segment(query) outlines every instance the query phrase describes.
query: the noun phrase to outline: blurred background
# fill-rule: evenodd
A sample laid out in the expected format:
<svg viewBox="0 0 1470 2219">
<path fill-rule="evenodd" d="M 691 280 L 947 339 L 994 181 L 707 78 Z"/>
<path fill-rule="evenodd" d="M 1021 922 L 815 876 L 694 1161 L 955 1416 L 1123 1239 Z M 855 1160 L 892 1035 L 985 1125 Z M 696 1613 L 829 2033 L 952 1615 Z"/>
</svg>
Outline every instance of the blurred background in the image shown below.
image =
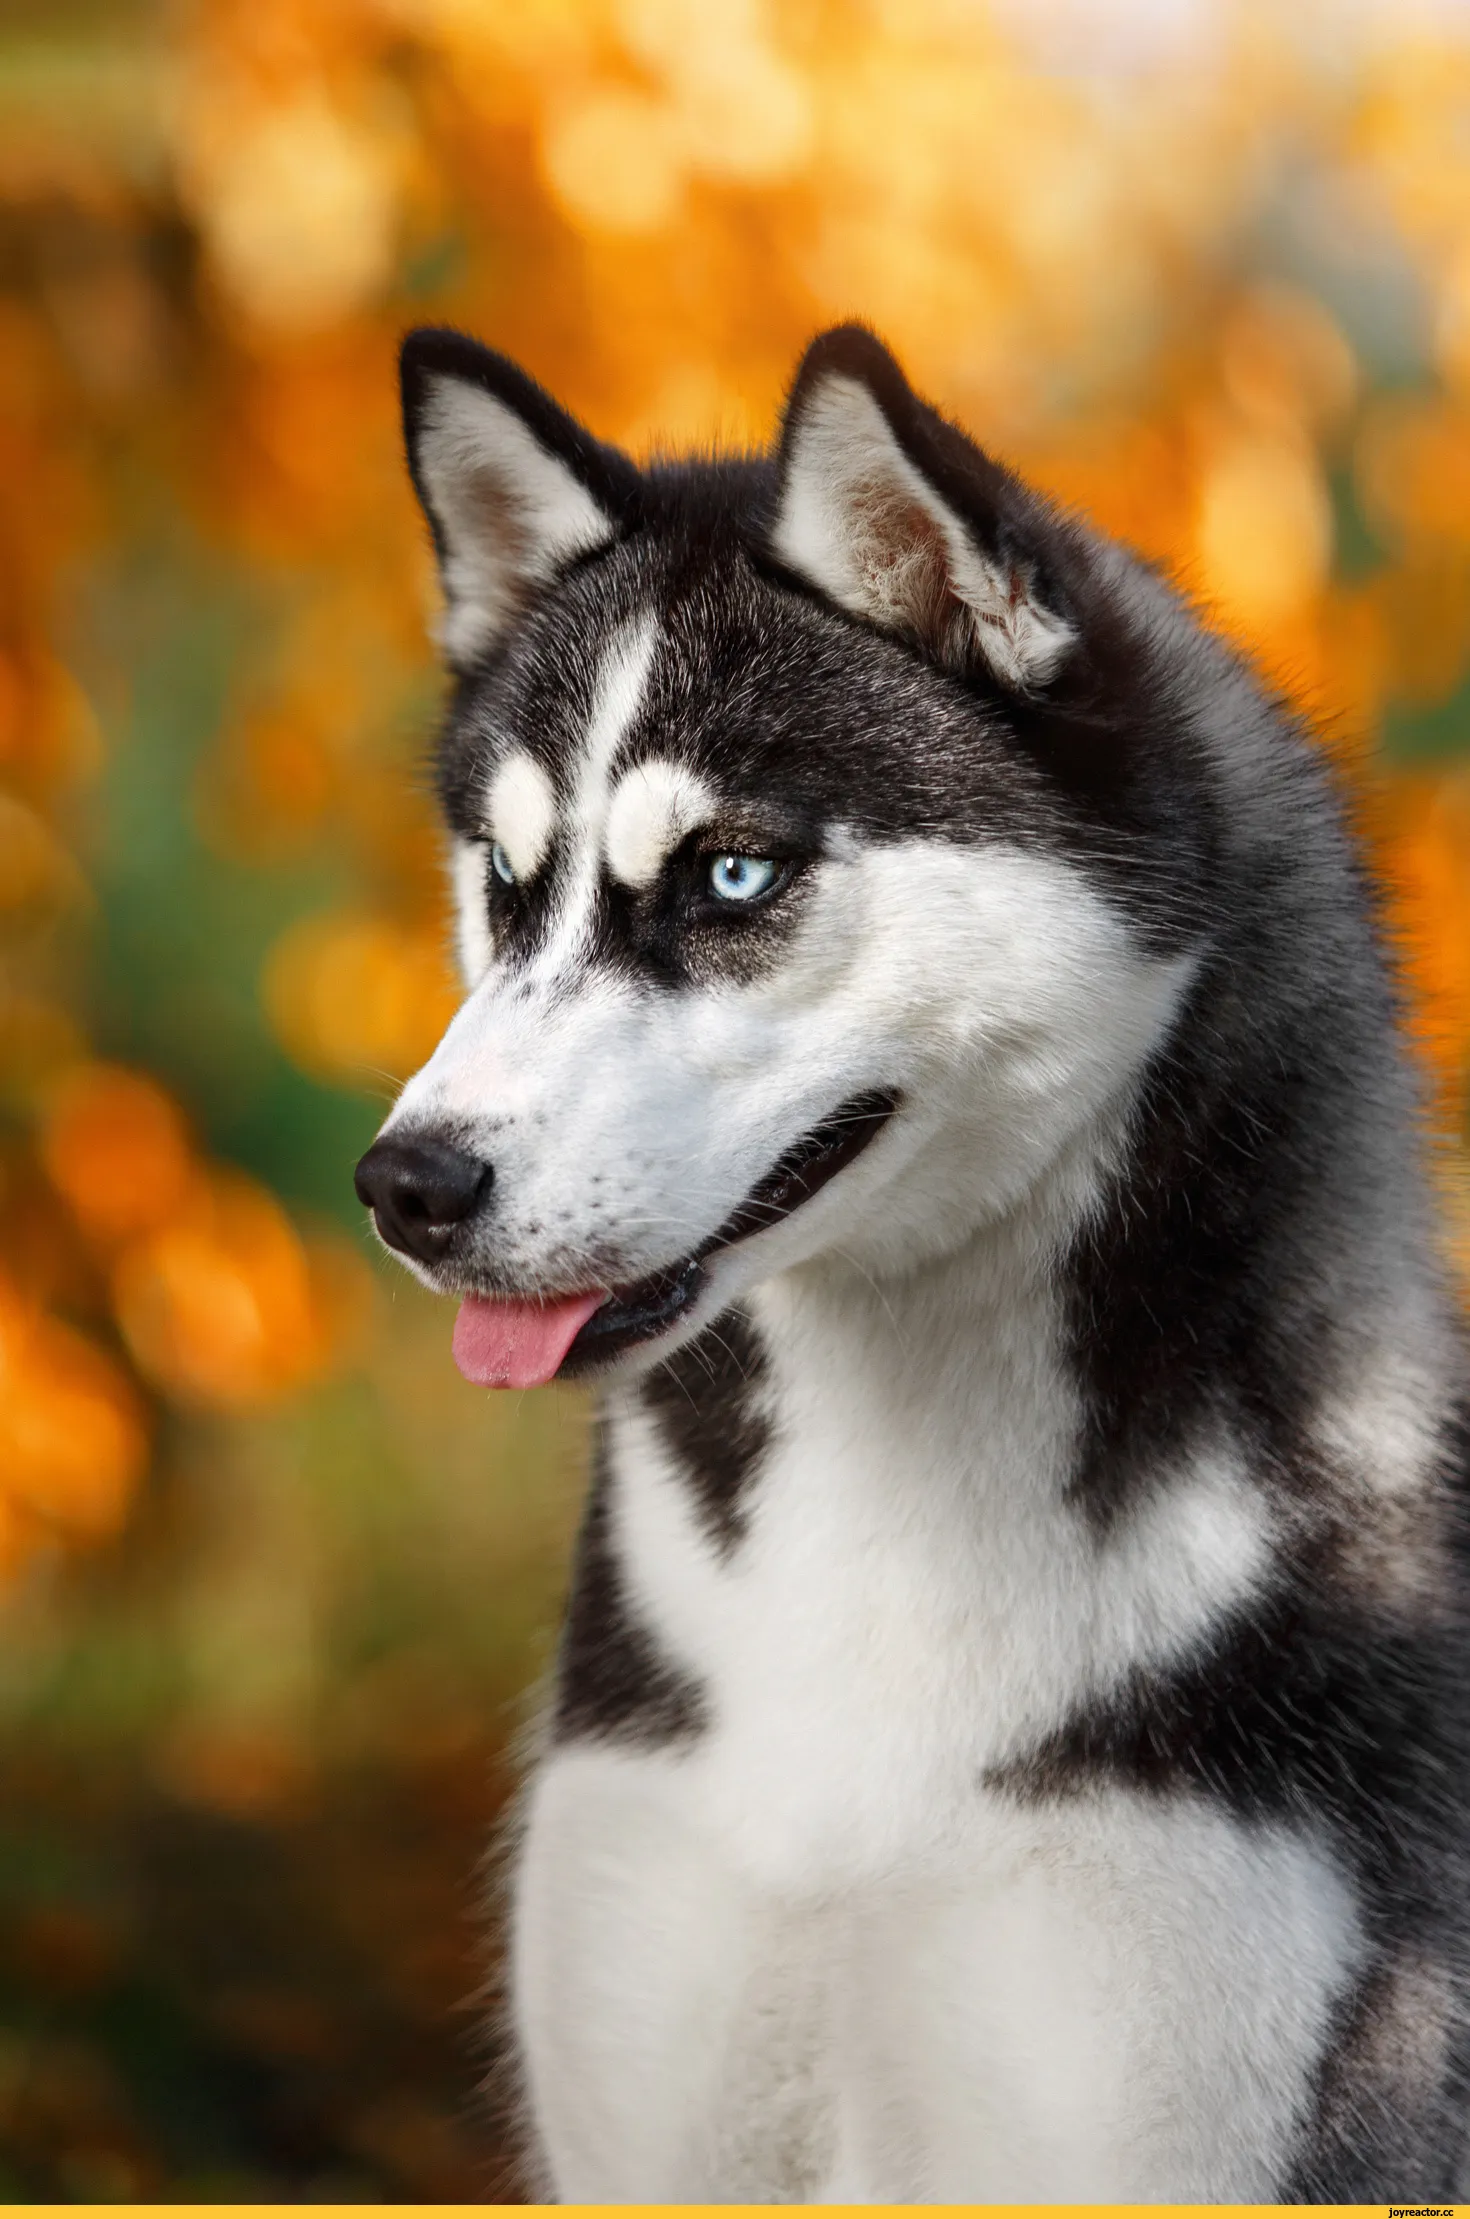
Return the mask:
<svg viewBox="0 0 1470 2219">
<path fill-rule="evenodd" d="M 822 323 L 860 313 L 900 350 L 917 382 L 1007 457 L 1169 567 L 1313 717 L 1362 790 L 1413 977 L 1416 1031 L 1443 1130 L 1463 1140 L 1470 1051 L 1470 10 L 1140 0 L 494 0 L 6 0 L 0 11 L 0 1734 L 0 2197 L 425 2200 L 511 2193 L 480 2029 L 477 1855 L 506 1788 L 525 1691 L 549 1656 L 583 1467 L 584 1407 L 574 1392 L 488 1398 L 453 1372 L 449 1314 L 372 1256 L 349 1176 L 393 1086 L 429 1049 L 454 1001 L 425 758 L 440 689 L 424 639 L 433 578 L 399 458 L 394 342 L 413 321 L 457 321 L 519 357 L 603 435 L 631 444 L 765 438 L 800 344 Z"/>
</svg>

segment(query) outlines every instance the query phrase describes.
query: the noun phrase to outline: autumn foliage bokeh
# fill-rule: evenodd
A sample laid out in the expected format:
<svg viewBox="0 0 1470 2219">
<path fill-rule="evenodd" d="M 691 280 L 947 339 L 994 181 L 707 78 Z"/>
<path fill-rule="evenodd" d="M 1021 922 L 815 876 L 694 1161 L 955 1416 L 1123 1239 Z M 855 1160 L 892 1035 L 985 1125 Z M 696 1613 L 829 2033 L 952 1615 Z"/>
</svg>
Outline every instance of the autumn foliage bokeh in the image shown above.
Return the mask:
<svg viewBox="0 0 1470 2219">
<path fill-rule="evenodd" d="M 581 1411 L 489 1413 L 448 1372 L 446 1319 L 370 1261 L 349 1174 L 391 1088 L 429 1049 L 455 1001 L 423 752 L 434 718 L 431 566 L 399 458 L 393 352 L 411 322 L 458 322 L 516 356 L 602 434 L 633 447 L 765 439 L 800 345 L 822 324 L 860 314 L 899 350 L 916 382 L 1003 455 L 1167 567 L 1316 722 L 1361 792 L 1401 933 L 1439 1126 L 1463 1141 L 1470 1056 L 1470 45 L 1456 19 L 1366 8 L 837 0 L 199 0 L 170 7 L 13 8 L 0 59 L 0 1580 L 13 1633 L 0 1707 L 18 1730 L 87 1735 L 99 1710 L 167 1792 L 219 1811 L 283 1807 L 335 1752 L 405 1750 L 535 1664 L 574 1498 Z M 81 2185 L 165 2180 L 137 2156 Z M 389 2190 L 460 2178 L 381 2162 Z"/>
</svg>

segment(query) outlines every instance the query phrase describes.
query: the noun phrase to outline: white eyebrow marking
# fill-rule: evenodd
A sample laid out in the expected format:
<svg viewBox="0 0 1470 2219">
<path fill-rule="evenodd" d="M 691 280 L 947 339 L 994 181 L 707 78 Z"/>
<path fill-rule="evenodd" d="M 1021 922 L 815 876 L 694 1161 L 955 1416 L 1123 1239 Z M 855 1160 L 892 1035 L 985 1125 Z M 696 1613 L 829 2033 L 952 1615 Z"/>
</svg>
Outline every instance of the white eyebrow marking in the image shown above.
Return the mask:
<svg viewBox="0 0 1470 2219">
<path fill-rule="evenodd" d="M 491 783 L 486 813 L 492 837 L 502 845 L 518 880 L 534 877 L 549 849 L 555 824 L 555 797 L 548 775 L 524 752 L 514 751 L 499 766 Z"/>
<path fill-rule="evenodd" d="M 606 819 L 605 848 L 610 871 L 627 886 L 639 888 L 652 884 L 670 853 L 714 809 L 714 797 L 703 781 L 692 771 L 667 759 L 653 758 L 632 766 L 620 780 L 612 797 Z"/>
<path fill-rule="evenodd" d="M 489 854 L 482 843 L 455 838 L 450 855 L 450 871 L 455 907 L 456 944 L 461 973 L 467 987 L 473 987 L 488 969 L 493 955 L 493 943 L 488 921 L 486 875 Z"/>
<path fill-rule="evenodd" d="M 535 966 L 553 973 L 576 954 L 595 908 L 612 762 L 641 706 L 659 635 L 652 615 L 646 614 L 620 631 L 610 647 L 600 671 L 587 733 L 587 742 L 569 814 L 576 841 L 575 858 L 556 923 Z"/>
</svg>

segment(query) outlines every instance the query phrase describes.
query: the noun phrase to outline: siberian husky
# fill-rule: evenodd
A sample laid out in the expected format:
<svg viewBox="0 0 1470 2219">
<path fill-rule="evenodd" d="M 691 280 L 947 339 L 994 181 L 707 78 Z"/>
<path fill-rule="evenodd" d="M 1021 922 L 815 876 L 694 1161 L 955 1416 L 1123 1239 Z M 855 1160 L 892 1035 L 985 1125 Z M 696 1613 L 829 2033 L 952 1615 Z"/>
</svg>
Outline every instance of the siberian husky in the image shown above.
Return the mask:
<svg viewBox="0 0 1470 2219">
<path fill-rule="evenodd" d="M 542 2193 L 570 2201 L 1447 2200 L 1466 2140 L 1470 1904 L 1465 1381 L 1456 1310 L 1439 1263 L 1419 1109 L 1370 885 L 1318 746 L 1150 569 L 1036 495 L 921 399 L 874 336 L 848 326 L 806 352 L 772 453 L 634 467 L 505 360 L 453 331 L 414 332 L 402 355 L 408 455 L 439 558 L 452 695 L 440 760 L 467 998 L 357 1171 L 382 1237 L 429 1286 L 458 1295 L 457 1360 L 485 1385 L 599 1382 L 598 1443 L 555 1681 L 516 1852 L 509 1981 Z"/>
</svg>

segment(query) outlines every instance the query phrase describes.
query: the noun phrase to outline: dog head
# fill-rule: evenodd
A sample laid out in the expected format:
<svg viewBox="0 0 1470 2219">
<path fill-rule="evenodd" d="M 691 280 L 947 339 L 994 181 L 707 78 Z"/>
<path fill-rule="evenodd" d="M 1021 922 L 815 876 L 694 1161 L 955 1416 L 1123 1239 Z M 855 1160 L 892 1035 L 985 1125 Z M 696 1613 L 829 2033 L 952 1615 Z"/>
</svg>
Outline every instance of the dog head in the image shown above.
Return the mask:
<svg viewBox="0 0 1470 2219">
<path fill-rule="evenodd" d="M 409 462 L 436 546 L 445 601 L 441 643 L 455 684 L 440 756 L 466 998 L 433 1056 L 407 1086 L 357 1176 L 381 1234 L 431 1286 L 466 1296 L 456 1347 L 472 1376 L 514 1384 L 659 1360 L 756 1280 L 838 1250 L 875 1276 L 908 1269 L 962 1242 L 1087 1156 L 1167 1028 L 1201 934 L 1216 806 L 1188 710 L 1200 660 L 1219 656 L 1150 573 L 1051 508 L 914 395 L 892 357 L 864 329 L 840 328 L 815 341 L 799 368 L 773 455 L 638 467 L 573 421 L 514 366 L 454 332 L 418 331 L 403 348 Z"/>
</svg>

